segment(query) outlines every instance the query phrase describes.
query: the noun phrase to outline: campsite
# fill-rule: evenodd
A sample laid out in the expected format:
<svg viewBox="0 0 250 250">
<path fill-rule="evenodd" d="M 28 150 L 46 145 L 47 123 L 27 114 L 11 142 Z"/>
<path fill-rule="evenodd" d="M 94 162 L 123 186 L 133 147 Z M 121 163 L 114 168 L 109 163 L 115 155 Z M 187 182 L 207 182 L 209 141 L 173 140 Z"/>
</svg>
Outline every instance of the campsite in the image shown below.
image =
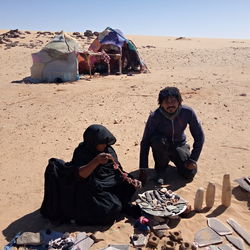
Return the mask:
<svg viewBox="0 0 250 250">
<path fill-rule="evenodd" d="M 140 58 L 136 47 L 133 42 L 125 38 L 123 34 L 120 30 L 115 30 L 109 27 L 107 27 L 104 31 L 99 33 L 87 50 L 83 50 L 79 42 L 71 36 L 63 32 L 63 31 L 54 37 L 41 51 L 32 54 L 33 64 L 31 68 L 31 77 L 29 81 L 32 83 L 51 82 L 57 83 L 69 81 L 75 81 L 79 79 L 81 74 L 89 74 L 91 78 L 92 74 L 101 74 L 105 73 L 109 75 L 110 73 L 119 74 L 132 71 L 141 72 L 148 72 L 147 68 Z"/>
<path fill-rule="evenodd" d="M 0 165 L 1 185 L 0 200 L 1 230 L 0 245 L 4 247 L 19 231 L 36 232 L 49 228 L 56 231 L 71 232 L 80 231 L 90 233 L 96 232 L 96 237 L 103 240 L 93 245 L 90 249 L 100 249 L 112 244 L 130 244 L 132 250 L 130 238 L 134 231 L 134 221 L 125 218 L 108 228 L 103 227 L 66 225 L 54 226 L 40 216 L 39 211 L 43 197 L 44 185 L 44 172 L 50 158 L 54 157 L 67 161 L 71 160 L 74 148 L 82 141 L 82 133 L 91 124 L 102 124 L 109 128 L 118 139 L 114 147 L 119 156 L 119 160 L 126 171 L 138 175 L 138 167 L 140 142 L 147 117 L 157 106 L 157 97 L 159 90 L 167 86 L 177 86 L 181 91 L 185 104 L 194 107 L 205 132 L 205 143 L 198 165 L 198 173 L 193 182 L 187 184 L 173 178 L 168 184 L 169 187 L 193 206 L 196 190 L 201 187 L 206 188 L 210 181 L 216 185 L 215 203 L 210 210 L 204 209 L 188 218 L 182 218 L 173 229 L 181 230 L 183 238 L 192 242 L 197 231 L 207 226 L 207 218 L 215 217 L 225 223 L 231 217 L 249 232 L 250 216 L 249 218 L 250 201 L 249 192 L 242 190 L 234 180 L 249 175 L 249 149 L 250 97 L 249 90 L 250 68 L 250 39 L 219 39 L 176 37 L 162 37 L 125 35 L 136 47 L 138 54 L 150 72 L 119 72 L 119 66 L 108 75 L 108 67 L 104 66 L 105 74 L 93 73 L 90 78 L 88 63 L 84 64 L 84 75 L 77 77 L 77 70 L 66 71 L 74 74 L 74 78 L 63 81 L 52 76 L 52 81 L 32 82 L 32 66 L 36 55 L 59 33 L 40 31 L 19 31 L 18 36 L 8 38 L 9 42 L 3 40 L 1 35 L 10 30 L 1 30 L 0 57 L 0 89 L 1 93 L 0 110 L 0 146 Z M 230 173 L 232 189 L 232 201 L 228 208 L 221 207 L 222 180 L 225 173 Z M 70 34 L 86 52 L 98 36 L 89 37 Z M 149 160 L 150 170 L 153 170 L 152 153 Z M 77 64 L 78 57 L 72 54 L 72 60 Z M 192 144 L 191 136 L 188 131 L 188 143 Z M 58 65 L 61 70 L 69 65 Z M 178 176 L 173 167 L 173 175 Z M 225 237 L 222 242 L 226 243 Z M 244 242 L 246 249 L 248 245 Z"/>
</svg>

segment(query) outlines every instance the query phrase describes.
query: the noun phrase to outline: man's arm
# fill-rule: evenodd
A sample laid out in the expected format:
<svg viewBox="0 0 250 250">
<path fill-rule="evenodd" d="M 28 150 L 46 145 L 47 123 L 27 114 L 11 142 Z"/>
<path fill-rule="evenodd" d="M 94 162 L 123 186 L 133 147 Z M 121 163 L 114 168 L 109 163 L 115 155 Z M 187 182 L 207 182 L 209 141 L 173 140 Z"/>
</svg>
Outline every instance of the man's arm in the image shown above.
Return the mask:
<svg viewBox="0 0 250 250">
<path fill-rule="evenodd" d="M 153 112 L 148 118 L 147 122 L 146 123 L 143 135 L 140 146 L 140 157 L 139 168 L 148 168 L 148 157 L 150 146 L 150 141 L 151 137 L 154 132 L 156 128 L 156 122 L 155 117 Z"/>
<path fill-rule="evenodd" d="M 190 157 L 190 161 L 192 161 L 195 163 L 198 161 L 200 154 L 201 153 L 205 138 L 203 130 L 199 121 L 198 120 L 196 115 L 194 111 L 192 111 L 192 116 L 189 124 L 189 128 L 192 136 L 194 140 L 193 147 Z"/>
</svg>

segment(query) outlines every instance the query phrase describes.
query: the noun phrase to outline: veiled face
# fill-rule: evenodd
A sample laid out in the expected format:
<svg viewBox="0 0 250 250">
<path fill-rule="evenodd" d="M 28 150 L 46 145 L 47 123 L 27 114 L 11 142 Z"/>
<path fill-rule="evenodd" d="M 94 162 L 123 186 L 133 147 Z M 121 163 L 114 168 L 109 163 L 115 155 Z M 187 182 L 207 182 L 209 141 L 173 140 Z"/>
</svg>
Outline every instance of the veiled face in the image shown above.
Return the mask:
<svg viewBox="0 0 250 250">
<path fill-rule="evenodd" d="M 97 144 L 96 146 L 96 150 L 100 152 L 104 152 L 104 151 L 107 146 L 107 144 Z"/>
<path fill-rule="evenodd" d="M 171 96 L 163 100 L 162 104 L 161 102 L 161 106 L 167 113 L 171 114 L 175 113 L 178 107 L 179 107 L 179 103 L 177 99 L 175 97 L 171 97 Z"/>
</svg>

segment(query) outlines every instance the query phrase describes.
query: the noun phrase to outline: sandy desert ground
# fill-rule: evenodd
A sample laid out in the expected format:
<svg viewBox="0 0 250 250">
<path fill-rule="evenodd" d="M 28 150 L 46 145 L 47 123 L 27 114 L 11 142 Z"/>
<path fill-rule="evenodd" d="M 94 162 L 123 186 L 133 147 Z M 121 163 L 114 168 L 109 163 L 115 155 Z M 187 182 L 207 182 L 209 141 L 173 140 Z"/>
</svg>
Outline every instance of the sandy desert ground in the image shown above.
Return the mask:
<svg viewBox="0 0 250 250">
<path fill-rule="evenodd" d="M 48 222 L 41 218 L 38 211 L 43 198 L 44 171 L 49 158 L 54 157 L 69 161 L 75 148 L 82 139 L 82 133 L 90 124 L 99 123 L 109 128 L 117 138 L 117 143 L 114 147 L 125 170 L 130 172 L 138 170 L 139 146 L 145 123 L 149 113 L 157 107 L 157 98 L 159 91 L 166 86 L 176 86 L 181 90 L 185 104 L 194 108 L 202 124 L 206 138 L 205 145 L 198 163 L 198 173 L 193 182 L 186 184 L 181 182 L 175 172 L 168 185 L 177 193 L 193 204 L 196 190 L 200 187 L 206 188 L 210 180 L 216 184 L 216 196 L 215 205 L 209 211 L 205 209 L 188 219 L 182 219 L 175 228 L 182 231 L 185 240 L 193 241 L 194 232 L 207 226 L 207 217 L 216 217 L 226 224 L 227 218 L 233 218 L 250 232 L 250 194 L 243 192 L 233 180 L 250 174 L 250 126 L 250 40 L 189 38 L 136 36 L 128 36 L 137 46 L 141 56 L 152 73 L 145 74 L 96 77 L 89 81 L 85 79 L 75 82 L 60 84 L 30 84 L 20 83 L 23 78 L 30 76 L 30 68 L 32 64 L 31 53 L 39 51 L 53 35 L 39 35 L 35 32 L 23 33 L 19 38 L 11 38 L 12 42 L 19 41 L 13 48 L 0 43 L 0 122 L 0 226 L 1 230 L 0 245 L 4 246 L 18 231 L 38 231 L 49 226 Z M 122 243 L 127 244 L 133 231 L 131 223 L 125 219 L 106 230 L 99 227 L 76 227 L 67 225 L 51 228 L 55 230 L 98 232 L 97 236 L 105 240 L 92 246 L 92 249 L 98 249 L 109 244 Z M 225 210 L 221 205 L 222 176 L 230 172 L 232 184 L 232 205 Z M 78 40 L 86 49 L 91 40 L 85 39 Z M 192 145 L 192 138 L 187 130 L 188 142 Z M 153 168 L 152 156 L 150 156 L 150 168 Z M 0 34 L 7 32 L 1 29 Z"/>
</svg>

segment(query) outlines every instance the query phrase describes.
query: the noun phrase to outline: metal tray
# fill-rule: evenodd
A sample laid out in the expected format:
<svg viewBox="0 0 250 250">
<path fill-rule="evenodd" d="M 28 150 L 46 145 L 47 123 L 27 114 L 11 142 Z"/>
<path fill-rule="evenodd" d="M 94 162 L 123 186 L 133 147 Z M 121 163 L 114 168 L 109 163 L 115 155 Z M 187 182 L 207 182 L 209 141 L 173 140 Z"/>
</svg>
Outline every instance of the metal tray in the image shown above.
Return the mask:
<svg viewBox="0 0 250 250">
<path fill-rule="evenodd" d="M 136 199 L 136 202 L 144 212 L 154 216 L 167 217 L 173 217 L 177 216 L 185 211 L 187 207 L 187 202 L 183 198 L 178 195 L 177 195 L 170 190 L 165 189 L 167 188 L 161 188 L 163 189 L 150 190 L 146 191 L 142 194 L 138 194 L 138 199 Z M 149 202 L 146 197 L 150 196 L 151 197 L 156 195 L 154 195 L 156 191 L 160 194 L 161 198 L 165 199 L 158 199 L 156 197 L 152 199 L 153 200 Z M 164 193 L 161 193 L 161 190 L 165 190 L 166 191 L 165 196 L 165 198 L 164 197 Z"/>
</svg>

